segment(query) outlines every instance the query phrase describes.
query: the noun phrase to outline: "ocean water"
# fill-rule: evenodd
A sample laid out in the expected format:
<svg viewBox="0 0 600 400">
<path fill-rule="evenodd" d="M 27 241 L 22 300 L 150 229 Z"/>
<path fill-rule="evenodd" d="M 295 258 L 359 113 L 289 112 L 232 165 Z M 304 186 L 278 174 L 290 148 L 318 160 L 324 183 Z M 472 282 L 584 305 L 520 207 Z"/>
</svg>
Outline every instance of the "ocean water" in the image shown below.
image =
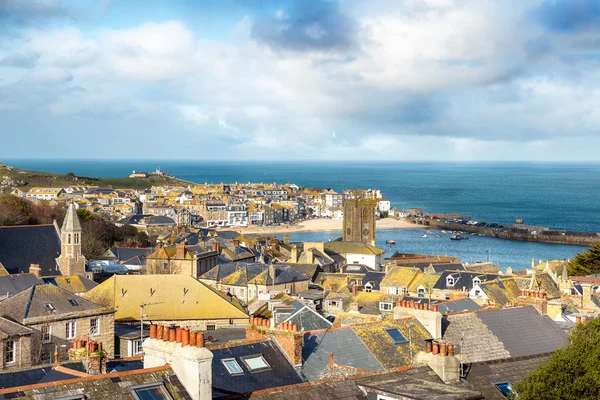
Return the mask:
<svg viewBox="0 0 600 400">
<path fill-rule="evenodd" d="M 294 183 L 301 186 L 330 187 L 339 191 L 345 188 L 377 188 L 395 206 L 401 208 L 418 207 L 430 212 L 458 213 L 470 216 L 475 220 L 511 224 L 517 216 L 523 218 L 526 224 L 579 231 L 600 232 L 600 164 L 530 163 L 435 163 L 431 162 L 389 163 L 367 162 L 286 162 L 198 161 L 175 160 L 171 161 L 127 160 L 48 160 L 4 159 L 5 163 L 19 168 L 60 173 L 73 172 L 78 175 L 98 177 L 123 177 L 135 170 L 152 171 L 157 168 L 182 179 L 200 183 L 239 182 L 269 182 Z M 420 239 L 420 231 L 406 231 L 392 230 L 379 233 L 380 247 L 390 237 L 398 242 L 398 251 L 456 255 L 467 261 L 486 260 L 491 252 L 491 259 L 504 266 L 523 267 L 530 265 L 532 256 L 537 259 L 570 258 L 585 247 L 509 241 L 480 237 L 463 242 L 432 238 Z M 326 239 L 336 233 L 296 233 L 298 240 Z"/>
</svg>

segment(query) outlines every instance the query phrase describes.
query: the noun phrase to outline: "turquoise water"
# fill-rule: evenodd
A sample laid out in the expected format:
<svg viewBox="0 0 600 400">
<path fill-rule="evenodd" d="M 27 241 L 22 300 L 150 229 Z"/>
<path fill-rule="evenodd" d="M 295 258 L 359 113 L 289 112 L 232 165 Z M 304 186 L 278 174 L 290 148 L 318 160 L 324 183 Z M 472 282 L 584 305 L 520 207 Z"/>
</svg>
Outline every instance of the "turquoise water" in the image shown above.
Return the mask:
<svg viewBox="0 0 600 400">
<path fill-rule="evenodd" d="M 72 172 L 83 176 L 123 177 L 135 170 L 151 171 L 159 167 L 165 172 L 183 179 L 200 183 L 209 182 L 289 182 L 302 186 L 331 187 L 339 191 L 344 187 L 377 188 L 398 208 L 419 207 L 431 212 L 450 212 L 468 215 L 477 220 L 509 224 L 519 215 L 527 224 L 581 231 L 600 232 L 600 164 L 506 163 L 443 163 L 421 162 L 417 163 L 333 162 L 281 162 L 171 161 L 125 160 L 111 161 L 89 160 L 20 160 L 4 160 L 6 164 L 25 169 L 63 173 Z M 546 259 L 571 257 L 584 247 L 509 241 L 480 237 L 464 242 L 433 238 L 421 240 L 419 231 L 383 231 L 378 235 L 384 247 L 386 238 L 394 238 L 399 244 L 399 251 L 456 255 L 467 261 L 486 260 L 490 249 L 492 260 L 504 266 L 523 267 L 530 265 L 531 257 Z M 327 239 L 328 233 L 297 233 L 305 240 L 321 237 Z"/>
</svg>

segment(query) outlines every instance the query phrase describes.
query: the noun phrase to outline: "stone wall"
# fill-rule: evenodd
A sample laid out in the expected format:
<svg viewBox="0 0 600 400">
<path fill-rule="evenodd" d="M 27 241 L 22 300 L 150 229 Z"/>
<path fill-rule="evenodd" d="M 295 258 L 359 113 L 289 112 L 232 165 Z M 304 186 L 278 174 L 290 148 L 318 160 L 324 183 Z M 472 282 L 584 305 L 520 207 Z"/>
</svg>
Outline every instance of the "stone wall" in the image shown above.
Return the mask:
<svg viewBox="0 0 600 400">
<path fill-rule="evenodd" d="M 277 328 L 260 327 L 255 325 L 250 325 L 246 327 L 246 341 L 256 341 L 265 340 L 270 338 L 274 340 L 295 366 L 302 364 L 302 356 L 303 334 L 299 332 L 293 332 L 287 331 Z"/>
<path fill-rule="evenodd" d="M 2 340 L 0 343 L 0 371 L 16 369 L 27 368 L 32 366 L 31 357 L 31 335 L 26 335 L 22 336 L 12 337 Z M 8 340 L 15 340 L 15 361 L 11 363 L 5 363 L 5 345 Z"/>
</svg>

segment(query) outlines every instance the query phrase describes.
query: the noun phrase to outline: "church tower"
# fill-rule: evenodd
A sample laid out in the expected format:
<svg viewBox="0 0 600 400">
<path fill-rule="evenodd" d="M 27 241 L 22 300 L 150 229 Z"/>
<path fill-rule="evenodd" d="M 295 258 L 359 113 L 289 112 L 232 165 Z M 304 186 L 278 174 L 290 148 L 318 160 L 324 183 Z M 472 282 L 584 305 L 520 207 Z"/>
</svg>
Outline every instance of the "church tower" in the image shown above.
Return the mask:
<svg viewBox="0 0 600 400">
<path fill-rule="evenodd" d="M 62 275 L 81 275 L 85 276 L 85 261 L 82 252 L 82 246 L 81 242 L 82 236 L 82 229 L 74 204 L 70 204 L 67 211 L 60 233 L 61 245 L 61 254 L 57 261 L 59 265 Z"/>
<path fill-rule="evenodd" d="M 348 242 L 358 242 L 367 243 L 372 245 L 376 245 L 376 229 L 375 225 L 376 217 L 376 199 L 365 196 L 364 190 L 355 190 L 343 193 L 343 241 Z"/>
</svg>

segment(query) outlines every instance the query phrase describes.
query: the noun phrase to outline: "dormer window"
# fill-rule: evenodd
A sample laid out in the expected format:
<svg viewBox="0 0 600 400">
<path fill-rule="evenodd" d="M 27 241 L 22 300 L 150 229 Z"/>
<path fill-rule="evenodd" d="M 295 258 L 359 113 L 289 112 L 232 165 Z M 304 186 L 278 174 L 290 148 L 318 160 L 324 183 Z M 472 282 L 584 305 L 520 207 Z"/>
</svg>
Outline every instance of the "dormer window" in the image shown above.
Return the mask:
<svg viewBox="0 0 600 400">
<path fill-rule="evenodd" d="M 446 278 L 447 284 L 447 286 L 454 286 L 455 282 L 456 282 L 454 278 L 455 277 L 449 276 Z"/>
<path fill-rule="evenodd" d="M 479 285 L 481 282 L 481 280 L 477 277 L 476 276 L 473 280 L 473 285 L 476 286 L 474 285 Z"/>
<path fill-rule="evenodd" d="M 373 287 L 370 282 L 368 283 L 364 286 L 365 291 L 364 289 L 364 291 L 369 293 L 373 291 L 372 290 Z"/>
</svg>

